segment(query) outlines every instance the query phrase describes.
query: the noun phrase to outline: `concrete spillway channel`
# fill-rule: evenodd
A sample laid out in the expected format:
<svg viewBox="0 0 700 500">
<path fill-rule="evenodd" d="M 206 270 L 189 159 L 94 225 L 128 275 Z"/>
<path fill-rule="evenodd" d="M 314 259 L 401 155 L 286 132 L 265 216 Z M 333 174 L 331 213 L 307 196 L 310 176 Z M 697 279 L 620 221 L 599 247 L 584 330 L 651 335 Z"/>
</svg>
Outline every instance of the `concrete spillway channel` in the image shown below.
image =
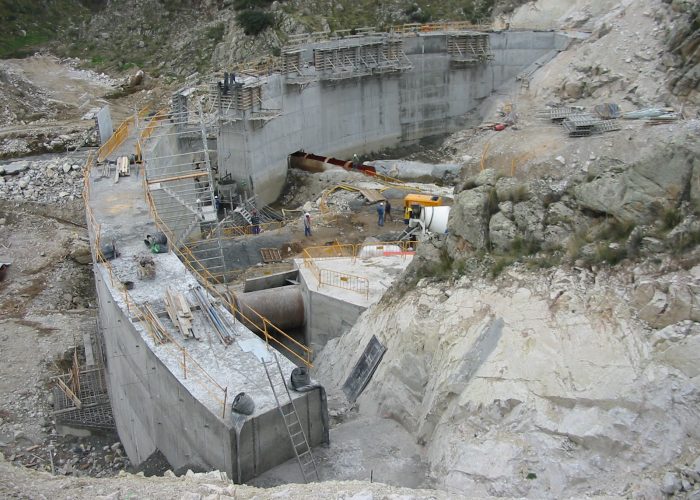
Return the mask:
<svg viewBox="0 0 700 500">
<path fill-rule="evenodd" d="M 216 221 L 213 166 L 218 167 L 218 177 L 264 205 L 276 200 L 284 185 L 289 153 L 305 149 L 343 158 L 418 141 L 422 137 L 451 131 L 468 124 L 468 114 L 497 87 L 552 50 L 563 50 L 569 41 L 565 35 L 549 32 L 504 32 L 500 33 L 434 32 L 403 36 L 376 34 L 340 41 L 315 42 L 282 51 L 282 70 L 264 75 L 244 75 L 233 96 L 220 94 L 214 82 L 214 122 L 202 118 L 193 126 L 188 88 L 174 95 L 171 113 L 160 114 L 157 134 L 147 127 L 140 135 L 149 141 L 139 144 L 145 163 L 146 187 L 137 176 L 122 178 L 117 184 L 94 169 L 88 171 L 85 199 L 95 264 L 94 269 L 110 399 L 120 439 L 131 461 L 138 465 L 159 449 L 175 469 L 222 470 L 237 482 L 245 482 L 295 455 L 262 363 L 272 352 L 254 331 L 261 326 L 257 321 L 219 310 L 234 327 L 228 344 L 218 341 L 202 309 L 192 307 L 192 325 L 199 339 L 184 338 L 164 312 L 165 288 L 187 296 L 199 283 L 174 252 L 153 254 L 155 278 L 147 280 L 138 272 L 138 261 L 144 257 L 143 237 L 170 224 L 170 241 L 179 249 L 182 242 L 205 234 Z M 303 333 L 303 342 L 315 350 L 350 328 L 364 309 L 380 298 L 389 283 L 411 260 L 405 257 L 385 257 L 359 264 L 354 260 L 328 262 L 328 273 L 342 274 L 358 264 L 365 287 L 362 292 L 322 287 L 299 261 L 294 285 L 283 275 L 281 284 L 266 284 L 241 295 L 235 305 L 239 311 L 259 310 L 276 323 Z M 328 439 L 327 412 L 321 387 L 305 392 L 291 392 L 309 445 L 316 446 Z M 196 272 L 225 275 L 227 255 L 213 246 L 196 266 Z M 231 401 L 240 392 L 251 396 L 256 406 L 251 415 L 232 413 Z M 118 256 L 106 262 L 98 251 L 101 242 L 117 241 Z M 121 143 L 107 155 L 107 161 L 134 151 L 134 139 Z M 283 374 L 287 379 L 295 364 L 279 355 Z M 471 40 L 478 40 L 479 53 L 464 54 Z M 336 60 L 353 61 L 352 65 L 339 67 Z M 153 321 L 161 324 L 159 335 L 154 335 Z M 144 308 L 151 310 L 151 320 L 145 319 Z M 134 283 L 127 293 L 123 283 Z M 216 123 L 209 131 L 204 123 Z"/>
</svg>

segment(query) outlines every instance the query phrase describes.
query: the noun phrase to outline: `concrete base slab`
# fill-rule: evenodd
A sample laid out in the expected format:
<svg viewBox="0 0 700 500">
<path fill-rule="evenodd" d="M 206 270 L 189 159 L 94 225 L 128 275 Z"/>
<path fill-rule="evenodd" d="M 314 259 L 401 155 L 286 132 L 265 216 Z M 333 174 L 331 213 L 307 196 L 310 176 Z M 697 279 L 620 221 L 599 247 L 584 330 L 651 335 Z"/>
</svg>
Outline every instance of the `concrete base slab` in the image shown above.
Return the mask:
<svg viewBox="0 0 700 500">
<path fill-rule="evenodd" d="M 421 447 L 416 444 L 414 439 L 402 426 L 390 419 L 362 416 L 355 419 L 338 425 L 331 430 L 331 444 L 327 447 L 320 447 L 313 450 L 321 480 L 370 480 L 392 485 L 414 488 L 431 488 L 431 481 L 427 474 L 427 467 L 423 460 Z M 253 480 L 248 484 L 260 487 L 271 487 L 289 483 L 304 483 L 297 461 L 292 459 L 266 472 Z"/>
</svg>

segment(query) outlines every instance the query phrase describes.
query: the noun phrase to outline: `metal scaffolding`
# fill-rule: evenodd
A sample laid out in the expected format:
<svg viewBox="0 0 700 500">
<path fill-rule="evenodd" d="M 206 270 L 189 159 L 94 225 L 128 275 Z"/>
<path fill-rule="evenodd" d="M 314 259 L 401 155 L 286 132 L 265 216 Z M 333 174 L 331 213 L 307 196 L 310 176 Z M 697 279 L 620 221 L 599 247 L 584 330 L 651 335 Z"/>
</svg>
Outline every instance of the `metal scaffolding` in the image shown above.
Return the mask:
<svg viewBox="0 0 700 500">
<path fill-rule="evenodd" d="M 218 206 L 215 194 L 215 181 L 211 165 L 207 131 L 215 122 L 203 113 L 200 103 L 193 107 L 190 97 L 193 93 L 190 89 L 181 89 L 173 95 L 172 106 L 163 119 L 150 121 L 139 133 L 139 144 L 144 160 L 145 180 L 149 194 L 148 198 L 157 221 L 168 229 L 170 244 L 183 248 L 190 239 L 199 239 L 218 225 Z M 200 254 L 192 255 L 192 261 L 201 267 L 205 267 L 212 273 L 226 277 L 226 266 L 219 238 L 216 238 L 217 246 L 208 248 Z M 176 153 L 163 156 L 155 146 L 159 139 L 168 139 L 177 145 Z"/>
</svg>

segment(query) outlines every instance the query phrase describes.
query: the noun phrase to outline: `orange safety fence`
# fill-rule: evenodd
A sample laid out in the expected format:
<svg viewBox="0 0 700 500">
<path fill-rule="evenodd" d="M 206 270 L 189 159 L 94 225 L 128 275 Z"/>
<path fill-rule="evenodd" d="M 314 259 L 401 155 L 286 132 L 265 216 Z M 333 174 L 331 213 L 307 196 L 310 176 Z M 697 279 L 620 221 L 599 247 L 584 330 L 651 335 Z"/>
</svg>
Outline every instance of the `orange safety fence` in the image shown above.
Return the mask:
<svg viewBox="0 0 700 500">
<path fill-rule="evenodd" d="M 97 161 L 102 162 L 118 147 L 126 140 L 130 133 L 130 129 L 135 122 L 135 118 L 133 116 L 128 118 L 123 122 L 106 142 L 99 148 L 98 153 Z"/>
<path fill-rule="evenodd" d="M 327 285 L 349 290 L 362 294 L 367 298 L 369 294 L 369 280 L 365 277 L 319 267 L 316 262 L 317 259 L 349 258 L 353 257 L 354 249 L 353 245 L 342 245 L 339 244 L 322 247 L 309 247 L 302 252 L 303 260 L 305 267 L 311 271 L 320 286 Z"/>
<path fill-rule="evenodd" d="M 151 119 L 146 127 L 140 132 L 136 145 L 136 155 L 139 160 L 142 159 L 142 143 L 144 142 L 151 136 L 158 125 L 158 122 L 168 117 L 168 109 L 162 109 L 155 114 Z M 138 115 L 141 117 L 141 114 Z"/>
<path fill-rule="evenodd" d="M 341 258 L 349 258 L 353 259 L 362 258 L 397 256 L 405 257 L 414 254 L 418 244 L 418 241 L 392 241 L 386 242 L 363 243 L 354 245 L 337 243 L 332 245 L 317 247 L 309 247 L 303 250 L 302 257 L 304 265 L 314 276 L 320 286 L 327 285 L 350 290 L 364 295 L 368 298 L 369 292 L 369 282 L 368 278 L 351 274 L 319 267 L 317 260 L 325 260 Z"/>
</svg>

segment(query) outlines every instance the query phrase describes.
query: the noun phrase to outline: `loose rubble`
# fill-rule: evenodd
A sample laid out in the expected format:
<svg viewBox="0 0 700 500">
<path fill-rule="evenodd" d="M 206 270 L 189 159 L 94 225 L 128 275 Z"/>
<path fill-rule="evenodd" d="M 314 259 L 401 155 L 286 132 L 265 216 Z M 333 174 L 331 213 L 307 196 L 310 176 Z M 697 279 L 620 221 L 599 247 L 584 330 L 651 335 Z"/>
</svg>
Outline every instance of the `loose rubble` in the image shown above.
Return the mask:
<svg viewBox="0 0 700 500">
<path fill-rule="evenodd" d="M 83 182 L 83 166 L 79 159 L 66 159 L 56 158 L 49 160 L 26 160 L 16 161 L 0 166 L 0 198 L 20 202 L 27 201 L 63 205 L 82 198 Z"/>
</svg>

